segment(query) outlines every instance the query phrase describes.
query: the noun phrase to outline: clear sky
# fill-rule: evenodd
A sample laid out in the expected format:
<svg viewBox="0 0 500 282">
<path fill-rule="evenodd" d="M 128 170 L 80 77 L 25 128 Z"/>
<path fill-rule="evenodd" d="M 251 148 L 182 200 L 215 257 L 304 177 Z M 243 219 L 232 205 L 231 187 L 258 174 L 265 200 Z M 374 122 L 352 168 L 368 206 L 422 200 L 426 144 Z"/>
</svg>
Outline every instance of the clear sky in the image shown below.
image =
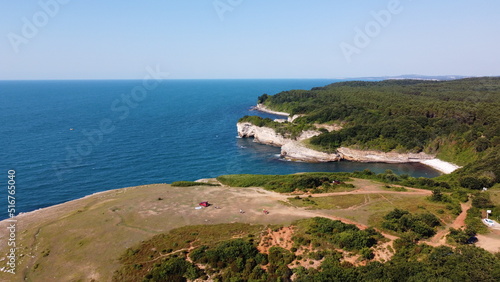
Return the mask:
<svg viewBox="0 0 500 282">
<path fill-rule="evenodd" d="M 378 0 L 362 1 L 312 0 L 152 0 L 147 1 L 89 0 L 82 1 L 58 0 L 20 1 L 0 0 L 0 79 L 127 79 L 144 77 L 146 67 L 159 65 L 161 70 L 170 72 L 170 78 L 335 78 L 411 74 L 434 75 L 500 75 L 500 26 L 498 18 L 500 11 L 500 1 L 492 0 L 465 1 L 461 0 Z"/>
</svg>

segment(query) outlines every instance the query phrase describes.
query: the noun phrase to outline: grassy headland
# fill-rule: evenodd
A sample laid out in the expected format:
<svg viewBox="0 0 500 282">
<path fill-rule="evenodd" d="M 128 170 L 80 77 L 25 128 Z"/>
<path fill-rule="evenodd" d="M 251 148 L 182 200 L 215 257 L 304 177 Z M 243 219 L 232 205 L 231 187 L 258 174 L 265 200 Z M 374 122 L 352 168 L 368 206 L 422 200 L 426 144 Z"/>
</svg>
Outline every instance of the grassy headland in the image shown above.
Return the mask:
<svg viewBox="0 0 500 282">
<path fill-rule="evenodd" d="M 0 280 L 63 281 L 111 281 L 151 281 L 165 279 L 173 281 L 198 278 L 245 281 L 250 278 L 261 281 L 293 278 L 297 281 L 328 281 L 339 279 L 346 281 L 383 281 L 430 280 L 445 277 L 452 280 L 463 280 L 469 277 L 483 281 L 499 280 L 499 258 L 479 248 L 463 245 L 474 227 L 482 226 L 478 219 L 486 207 L 498 215 L 499 194 L 497 189 L 469 196 L 467 192 L 452 191 L 434 192 L 401 185 L 402 181 L 388 172 L 378 175 L 366 172 L 353 174 L 335 174 L 315 173 L 275 176 L 232 175 L 219 177 L 224 186 L 206 186 L 204 182 L 196 186 L 175 187 L 165 184 L 134 187 L 104 192 L 49 208 L 18 216 L 18 273 L 0 273 Z M 499 243 L 496 233 L 491 233 L 478 242 L 487 248 Z M 296 186 L 294 193 L 281 194 L 274 192 L 281 187 Z M 454 209 L 457 203 L 468 200 L 469 212 Z M 449 230 L 454 249 L 442 242 Z M 202 200 L 214 204 L 208 208 L 195 209 Z M 1 221 L 0 228 L 5 228 L 10 223 Z M 0 247 L 0 253 L 7 253 L 5 245 Z M 438 256 L 444 265 L 434 263 Z M 393 182 L 384 185 L 380 180 Z M 464 269 L 459 274 L 455 269 Z"/>
</svg>

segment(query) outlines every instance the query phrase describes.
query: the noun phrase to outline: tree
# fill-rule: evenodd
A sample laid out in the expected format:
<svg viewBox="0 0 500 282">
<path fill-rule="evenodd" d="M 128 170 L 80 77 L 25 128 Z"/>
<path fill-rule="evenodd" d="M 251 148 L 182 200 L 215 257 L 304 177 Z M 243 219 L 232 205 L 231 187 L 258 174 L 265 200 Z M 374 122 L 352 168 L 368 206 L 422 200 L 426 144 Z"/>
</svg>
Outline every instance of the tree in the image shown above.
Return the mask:
<svg viewBox="0 0 500 282">
<path fill-rule="evenodd" d="M 460 179 L 460 185 L 465 188 L 473 189 L 477 190 L 482 189 L 483 185 L 482 181 L 475 177 L 468 176 Z"/>
</svg>

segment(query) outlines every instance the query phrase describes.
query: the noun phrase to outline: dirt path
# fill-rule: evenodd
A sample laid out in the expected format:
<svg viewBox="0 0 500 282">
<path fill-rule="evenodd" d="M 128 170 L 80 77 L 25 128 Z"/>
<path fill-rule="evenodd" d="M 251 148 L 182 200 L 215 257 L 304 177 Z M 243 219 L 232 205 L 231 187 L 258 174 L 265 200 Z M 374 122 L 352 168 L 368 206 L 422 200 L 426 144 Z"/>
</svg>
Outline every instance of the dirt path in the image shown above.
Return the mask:
<svg viewBox="0 0 500 282">
<path fill-rule="evenodd" d="M 451 225 L 450 227 L 457 229 L 465 227 L 465 220 L 467 215 L 467 211 L 471 208 L 471 204 L 469 203 L 461 203 L 461 207 L 462 211 L 460 215 L 458 216 L 457 217 Z"/>
<path fill-rule="evenodd" d="M 467 211 L 471 208 L 471 204 L 469 202 L 467 203 L 461 203 L 461 207 L 462 211 L 456 218 L 452 223 L 447 226 L 444 227 L 444 229 L 440 229 L 434 236 L 427 241 L 424 242 L 428 244 L 434 246 L 447 245 L 446 242 L 446 236 L 449 232 L 449 228 L 459 229 L 465 227 L 465 219 L 467 215 Z"/>
<path fill-rule="evenodd" d="M 398 191 L 384 190 L 383 184 L 377 183 L 372 182 L 374 181 L 363 179 L 355 179 L 353 183 L 358 189 L 352 191 L 342 192 L 332 192 L 328 193 L 314 194 L 314 197 L 323 197 L 344 195 L 363 194 L 386 194 L 409 195 L 431 195 L 432 191 L 428 190 L 413 188 L 405 187 L 397 185 L 393 187 L 401 187 L 406 189 L 407 191 Z"/>
</svg>

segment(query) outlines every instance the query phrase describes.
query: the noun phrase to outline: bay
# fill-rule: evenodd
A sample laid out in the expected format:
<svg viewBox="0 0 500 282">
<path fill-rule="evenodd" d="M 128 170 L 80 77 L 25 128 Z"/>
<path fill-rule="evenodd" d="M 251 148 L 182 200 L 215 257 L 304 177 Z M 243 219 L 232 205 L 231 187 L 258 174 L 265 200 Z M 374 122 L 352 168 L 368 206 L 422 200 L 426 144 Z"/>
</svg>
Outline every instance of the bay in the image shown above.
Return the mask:
<svg viewBox="0 0 500 282">
<path fill-rule="evenodd" d="M 378 173 L 390 169 L 399 174 L 405 173 L 417 177 L 435 177 L 440 173 L 421 164 L 395 164 L 343 162 L 316 164 L 283 161 L 279 157 L 279 148 L 254 143 L 251 139 L 237 139 L 236 120 L 245 115 L 257 115 L 274 118 L 275 116 L 250 110 L 262 93 L 273 94 L 290 89 L 307 89 L 340 81 L 332 79 L 257 79 L 253 80 L 164 80 L 156 87 L 143 93 L 135 91 L 144 83 L 138 80 L 50 81 L 0 81 L 0 149 L 0 173 L 4 173 L 5 188 L 0 190 L 0 198 L 7 199 L 7 171 L 13 168 L 16 172 L 16 212 L 25 212 L 79 198 L 93 193 L 111 189 L 155 183 L 169 183 L 180 180 L 191 180 L 214 177 L 225 174 L 249 173 L 254 174 L 284 174 L 315 171 L 351 171 L 369 169 Z M 7 210 L 0 212 L 0 218 L 7 218 Z M 130 97 L 135 93 L 137 100 Z"/>
</svg>

